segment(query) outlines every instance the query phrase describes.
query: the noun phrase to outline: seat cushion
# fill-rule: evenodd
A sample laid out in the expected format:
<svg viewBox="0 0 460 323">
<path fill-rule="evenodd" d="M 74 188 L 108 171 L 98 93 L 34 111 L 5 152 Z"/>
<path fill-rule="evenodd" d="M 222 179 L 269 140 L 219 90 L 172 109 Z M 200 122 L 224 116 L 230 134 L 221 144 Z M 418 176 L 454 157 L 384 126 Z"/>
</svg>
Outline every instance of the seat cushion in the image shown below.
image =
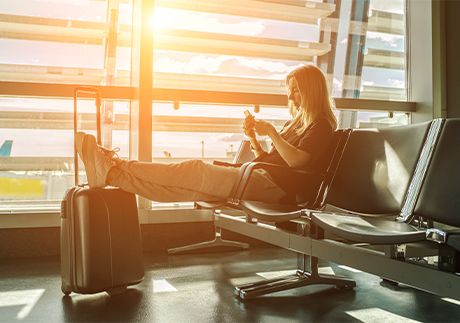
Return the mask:
<svg viewBox="0 0 460 323">
<path fill-rule="evenodd" d="M 355 216 L 336 213 L 314 212 L 311 216 L 312 222 L 326 231 L 345 239 L 357 242 L 376 244 L 395 244 L 415 242 L 425 240 L 425 232 L 405 223 L 398 222 L 382 218 Z"/>
<path fill-rule="evenodd" d="M 290 220 L 301 216 L 301 212 L 300 208 L 296 205 L 270 204 L 254 201 L 246 201 L 244 200 L 240 202 L 240 208 L 244 211 L 249 215 L 259 220 L 273 222 L 281 222 Z"/>
</svg>

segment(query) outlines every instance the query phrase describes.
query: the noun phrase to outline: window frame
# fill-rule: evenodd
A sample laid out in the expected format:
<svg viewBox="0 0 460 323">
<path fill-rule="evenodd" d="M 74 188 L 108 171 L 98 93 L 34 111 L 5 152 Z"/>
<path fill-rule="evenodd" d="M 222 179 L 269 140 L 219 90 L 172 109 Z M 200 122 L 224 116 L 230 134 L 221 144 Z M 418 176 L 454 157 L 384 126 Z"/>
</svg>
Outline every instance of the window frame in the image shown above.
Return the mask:
<svg viewBox="0 0 460 323">
<path fill-rule="evenodd" d="M 118 100 L 131 102 L 130 129 L 130 157 L 145 161 L 151 161 L 152 151 L 152 123 L 143 121 L 152 117 L 152 102 L 179 102 L 195 104 L 224 104 L 235 105 L 272 106 L 276 107 L 287 106 L 287 95 L 277 94 L 246 93 L 240 92 L 153 88 L 153 31 L 148 18 L 153 14 L 155 1 L 149 0 L 133 0 L 133 16 L 131 86 L 94 86 L 100 90 L 102 99 Z M 19 97 L 73 99 L 74 84 L 59 84 L 0 81 L 0 96 Z M 336 108 L 341 111 L 352 111 L 401 112 L 417 115 L 419 103 L 415 102 L 341 98 L 335 98 Z M 149 210 L 145 199 L 139 197 L 139 215 L 141 223 L 191 222 L 212 220 L 212 215 L 210 211 L 200 210 Z M 0 213 L 0 228 L 47 227 L 60 226 L 59 210 L 48 212 L 23 213 L 19 212 Z M 411 35 L 406 35 L 407 39 L 417 38 L 426 39 L 425 31 L 412 28 Z M 424 18 L 431 19 L 431 10 L 420 11 Z M 410 9 L 415 13 L 414 5 Z M 417 68 L 412 63 L 412 70 Z M 434 109 L 431 103 L 431 111 Z"/>
</svg>

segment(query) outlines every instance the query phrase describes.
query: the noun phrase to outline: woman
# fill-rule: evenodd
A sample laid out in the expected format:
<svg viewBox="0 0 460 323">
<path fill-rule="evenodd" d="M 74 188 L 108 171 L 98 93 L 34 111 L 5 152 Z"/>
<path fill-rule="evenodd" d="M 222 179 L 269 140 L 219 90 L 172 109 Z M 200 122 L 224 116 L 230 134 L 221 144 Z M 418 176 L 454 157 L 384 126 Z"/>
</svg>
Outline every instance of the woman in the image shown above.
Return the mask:
<svg viewBox="0 0 460 323">
<path fill-rule="evenodd" d="M 93 135 L 78 132 L 76 140 L 78 152 L 84 163 L 90 187 L 116 186 L 126 191 L 140 195 L 148 199 L 159 202 L 201 201 L 209 202 L 226 200 L 238 175 L 239 168 L 220 166 L 206 163 L 200 160 L 190 160 L 179 163 L 164 164 L 122 160 L 116 157 L 115 153 L 98 146 Z M 279 133 L 270 123 L 255 119 L 251 114 L 245 118 L 243 128 L 245 135 L 249 137 L 253 149 L 258 161 L 284 165 L 296 168 L 306 168 L 313 163 L 327 146 L 337 126 L 337 121 L 332 111 L 333 104 L 328 92 L 325 77 L 319 69 L 312 65 L 305 65 L 291 72 L 286 79 L 291 114 L 294 118 L 287 123 Z M 287 187 L 289 183 L 283 182 L 283 174 L 270 174 L 262 169 L 257 169 L 252 175 L 244 196 L 245 199 L 272 203 L 280 201 L 286 196 Z M 273 143 L 270 152 L 265 152 L 256 139 L 256 133 L 261 136 L 269 136 Z"/>
</svg>

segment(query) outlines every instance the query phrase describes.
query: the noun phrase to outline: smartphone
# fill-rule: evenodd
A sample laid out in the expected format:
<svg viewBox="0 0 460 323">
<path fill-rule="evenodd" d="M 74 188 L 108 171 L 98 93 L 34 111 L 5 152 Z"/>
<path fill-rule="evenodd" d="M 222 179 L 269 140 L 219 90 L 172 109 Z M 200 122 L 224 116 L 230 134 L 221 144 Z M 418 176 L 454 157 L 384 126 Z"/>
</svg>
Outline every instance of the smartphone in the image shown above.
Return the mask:
<svg viewBox="0 0 460 323">
<path fill-rule="evenodd" d="M 244 113 L 246 117 L 250 116 L 252 114 L 248 111 L 250 110 L 245 110 Z"/>
</svg>

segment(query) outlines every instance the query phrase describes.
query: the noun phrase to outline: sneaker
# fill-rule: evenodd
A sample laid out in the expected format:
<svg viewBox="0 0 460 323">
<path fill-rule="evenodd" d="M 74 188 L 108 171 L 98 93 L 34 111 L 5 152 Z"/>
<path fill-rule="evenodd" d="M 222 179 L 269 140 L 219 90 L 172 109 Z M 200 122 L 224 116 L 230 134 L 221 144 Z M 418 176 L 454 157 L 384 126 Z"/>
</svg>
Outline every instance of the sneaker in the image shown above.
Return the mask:
<svg viewBox="0 0 460 323">
<path fill-rule="evenodd" d="M 111 159 L 115 159 L 119 158 L 118 153 L 120 150 L 120 148 L 118 147 L 116 147 L 111 150 L 108 149 L 101 146 L 98 147 Z"/>
<path fill-rule="evenodd" d="M 75 139 L 77 151 L 77 152 L 83 162 L 83 154 L 82 145 L 84 137 L 86 133 L 82 131 L 78 131 Z M 116 147 L 110 150 L 101 146 L 98 147 L 111 159 L 119 158 L 118 153 L 121 149 L 118 147 Z"/>
<path fill-rule="evenodd" d="M 78 154 L 79 155 L 81 160 L 84 161 L 82 146 L 83 140 L 86 134 L 85 132 L 79 131 L 81 132 L 77 132 L 75 139 L 76 146 Z"/>
<path fill-rule="evenodd" d="M 86 173 L 89 185 L 92 188 L 101 188 L 106 186 L 106 181 L 107 175 L 109 171 L 115 164 L 110 155 L 105 151 L 112 152 L 104 149 L 97 145 L 96 139 L 92 134 L 87 134 L 84 138 L 82 144 L 82 152 L 84 157 L 83 161 L 85 165 Z"/>
</svg>

